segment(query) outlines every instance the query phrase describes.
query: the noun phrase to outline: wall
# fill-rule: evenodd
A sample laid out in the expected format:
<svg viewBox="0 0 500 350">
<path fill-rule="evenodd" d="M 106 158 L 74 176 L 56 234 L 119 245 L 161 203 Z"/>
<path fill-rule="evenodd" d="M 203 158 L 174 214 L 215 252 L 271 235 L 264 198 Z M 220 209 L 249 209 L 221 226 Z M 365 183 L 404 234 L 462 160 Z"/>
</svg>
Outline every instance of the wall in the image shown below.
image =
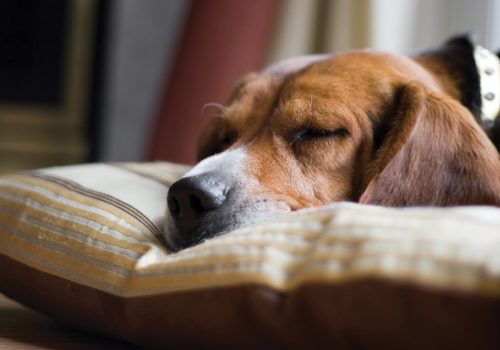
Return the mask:
<svg viewBox="0 0 500 350">
<path fill-rule="evenodd" d="M 111 3 L 108 32 L 109 38 L 106 56 L 107 58 L 104 81 L 105 85 L 101 115 L 99 161 L 135 161 L 144 159 L 150 136 L 152 122 L 156 109 L 160 92 L 174 55 L 189 2 L 184 0 L 150 0 L 146 1 L 120 0 Z"/>
</svg>

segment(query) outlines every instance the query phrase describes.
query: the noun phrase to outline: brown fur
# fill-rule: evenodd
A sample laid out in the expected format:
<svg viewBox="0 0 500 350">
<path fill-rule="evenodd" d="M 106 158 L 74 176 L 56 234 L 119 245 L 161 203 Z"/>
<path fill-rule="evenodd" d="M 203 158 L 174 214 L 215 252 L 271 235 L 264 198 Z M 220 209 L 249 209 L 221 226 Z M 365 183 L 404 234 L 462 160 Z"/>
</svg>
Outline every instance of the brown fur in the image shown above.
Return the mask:
<svg viewBox="0 0 500 350">
<path fill-rule="evenodd" d="M 266 194 L 266 198 L 285 203 L 293 210 L 345 200 L 390 206 L 489 204 L 500 205 L 500 158 L 498 152 L 467 109 L 458 102 L 460 96 L 458 85 L 453 76 L 448 75 L 440 62 L 433 62 L 431 57 L 411 59 L 402 56 L 363 51 L 355 51 L 338 55 L 312 64 L 301 70 L 280 70 L 249 76 L 236 91 L 227 107 L 205 127 L 200 139 L 199 148 L 200 159 L 231 148 L 245 147 L 248 158 L 245 168 L 249 178 L 256 180 L 252 192 L 256 195 Z M 297 140 L 295 134 L 312 130 L 323 130 L 329 132 Z"/>
</svg>

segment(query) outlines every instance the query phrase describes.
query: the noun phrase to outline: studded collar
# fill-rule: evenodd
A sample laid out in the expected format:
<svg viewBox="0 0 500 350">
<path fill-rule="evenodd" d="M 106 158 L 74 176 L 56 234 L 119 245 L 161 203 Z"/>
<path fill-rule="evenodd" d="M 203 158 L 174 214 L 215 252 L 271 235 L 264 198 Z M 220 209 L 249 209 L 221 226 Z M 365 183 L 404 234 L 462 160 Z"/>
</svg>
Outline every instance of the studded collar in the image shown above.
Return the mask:
<svg viewBox="0 0 500 350">
<path fill-rule="evenodd" d="M 480 46 L 477 46 L 474 52 L 474 56 L 480 79 L 480 85 L 482 105 L 481 111 L 483 123 L 487 126 L 491 126 L 500 113 L 500 59 L 495 54 Z"/>
</svg>

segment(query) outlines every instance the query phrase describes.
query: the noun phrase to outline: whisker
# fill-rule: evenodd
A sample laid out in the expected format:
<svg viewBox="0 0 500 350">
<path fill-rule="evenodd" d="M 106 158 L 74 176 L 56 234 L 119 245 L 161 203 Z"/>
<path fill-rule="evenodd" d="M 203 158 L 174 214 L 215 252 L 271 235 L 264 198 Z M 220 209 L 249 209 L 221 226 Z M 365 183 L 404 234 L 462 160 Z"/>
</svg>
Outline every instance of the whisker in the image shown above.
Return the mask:
<svg viewBox="0 0 500 350">
<path fill-rule="evenodd" d="M 221 104 L 212 102 L 213 103 L 206 103 L 202 108 L 202 113 L 205 113 L 206 109 L 206 108 L 213 107 L 217 108 L 221 110 L 221 112 L 224 112 L 227 108 L 227 107 Z"/>
</svg>

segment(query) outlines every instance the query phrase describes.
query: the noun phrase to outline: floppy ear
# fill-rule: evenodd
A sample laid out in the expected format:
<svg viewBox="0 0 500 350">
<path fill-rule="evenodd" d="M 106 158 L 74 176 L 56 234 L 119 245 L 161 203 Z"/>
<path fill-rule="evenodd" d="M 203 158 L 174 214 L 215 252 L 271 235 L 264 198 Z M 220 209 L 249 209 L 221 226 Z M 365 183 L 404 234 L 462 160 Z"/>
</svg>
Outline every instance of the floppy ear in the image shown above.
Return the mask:
<svg viewBox="0 0 500 350">
<path fill-rule="evenodd" d="M 201 161 L 201 160 L 210 156 L 217 152 L 217 144 L 221 136 L 220 118 L 216 116 L 211 118 L 203 125 L 201 130 L 198 136 L 197 147 L 197 161 Z"/>
<path fill-rule="evenodd" d="M 222 118 L 218 116 L 214 116 L 206 122 L 202 129 L 198 138 L 197 151 L 197 160 L 199 161 L 210 156 L 223 151 L 231 145 L 236 137 L 236 133 L 231 130 L 227 122 Z"/>
<path fill-rule="evenodd" d="M 420 83 L 413 82 L 403 87 L 399 95 L 399 101 L 391 126 L 368 171 L 368 184 L 360 199 L 361 203 L 395 206 L 406 206 L 429 205 L 444 206 L 466 204 L 500 204 L 500 162 L 498 152 L 466 108 L 447 96 L 427 91 Z"/>
</svg>

